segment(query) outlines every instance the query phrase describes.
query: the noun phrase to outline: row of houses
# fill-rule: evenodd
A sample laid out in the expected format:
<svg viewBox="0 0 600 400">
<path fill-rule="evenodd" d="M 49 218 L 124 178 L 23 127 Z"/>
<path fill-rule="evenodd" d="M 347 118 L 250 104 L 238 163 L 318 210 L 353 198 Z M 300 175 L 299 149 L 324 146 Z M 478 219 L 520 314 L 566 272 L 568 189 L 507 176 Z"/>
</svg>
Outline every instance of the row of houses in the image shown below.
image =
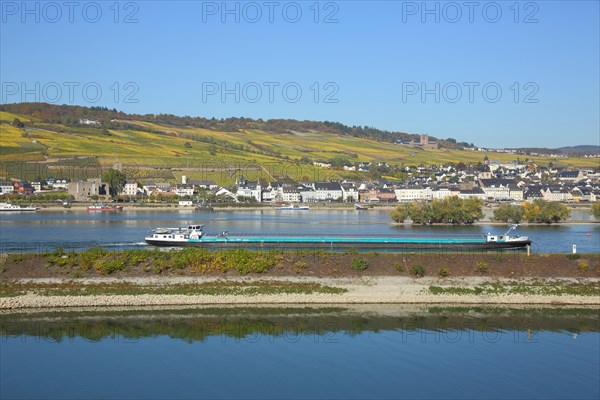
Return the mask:
<svg viewBox="0 0 600 400">
<path fill-rule="evenodd" d="M 14 194 L 18 193 L 19 194 L 23 194 L 27 195 L 32 194 L 37 190 L 41 190 L 41 185 L 37 182 L 32 184 L 32 183 L 25 181 L 16 181 L 12 182 L 0 182 L 0 195 Z"/>
<path fill-rule="evenodd" d="M 592 170 L 561 170 L 522 164 L 490 162 L 487 158 L 479 169 L 459 165 L 406 167 L 406 173 L 403 181 L 354 181 L 346 180 L 322 182 L 271 182 L 246 180 L 242 175 L 232 186 L 222 187 L 210 180 L 193 180 L 183 176 L 180 184 L 146 182 L 143 186 L 132 180 L 127 181 L 120 195 L 174 196 L 191 198 L 202 192 L 231 201 L 251 201 L 259 203 L 330 202 L 405 202 L 441 199 L 451 196 L 466 198 L 477 198 L 487 201 L 519 201 L 540 198 L 550 201 L 569 202 L 599 201 L 600 197 L 600 173 Z M 84 181 L 67 182 L 52 179 L 53 188 L 64 186 L 77 201 L 87 200 L 93 196 L 108 196 L 108 185 L 97 178 Z M 0 193 L 15 193 L 30 194 L 44 189 L 39 182 L 16 181 L 0 183 Z"/>
<path fill-rule="evenodd" d="M 51 187 L 54 190 L 60 190 L 67 189 L 68 184 L 66 180 L 51 178 L 44 182 L 36 181 L 31 182 L 20 180 L 5 182 L 0 182 L 0 195 L 17 194 L 23 194 L 28 195 L 45 190 L 50 190 Z"/>
<path fill-rule="evenodd" d="M 452 196 L 463 198 L 477 198 L 489 202 L 522 201 L 540 198 L 548 201 L 569 202 L 591 202 L 600 200 L 600 186 L 570 183 L 539 184 L 504 178 L 486 178 L 471 182 L 456 183 L 444 182 L 413 182 L 401 184 L 382 181 L 376 182 L 367 181 L 359 182 L 348 181 L 295 183 L 291 182 L 270 182 L 250 181 L 241 176 L 233 186 L 222 187 L 209 180 L 187 180 L 184 176 L 181 184 L 173 185 L 169 183 L 147 183 L 140 187 L 133 181 L 128 181 L 121 194 L 131 196 L 142 194 L 149 196 L 171 196 L 183 198 L 190 198 L 202 192 L 208 193 L 214 197 L 221 197 L 227 201 L 249 201 L 259 203 L 284 203 L 353 202 L 386 203 L 440 200 Z M 108 186 L 97 179 L 69 183 L 69 193 L 77 200 L 84 200 L 94 195 L 106 195 Z"/>
</svg>

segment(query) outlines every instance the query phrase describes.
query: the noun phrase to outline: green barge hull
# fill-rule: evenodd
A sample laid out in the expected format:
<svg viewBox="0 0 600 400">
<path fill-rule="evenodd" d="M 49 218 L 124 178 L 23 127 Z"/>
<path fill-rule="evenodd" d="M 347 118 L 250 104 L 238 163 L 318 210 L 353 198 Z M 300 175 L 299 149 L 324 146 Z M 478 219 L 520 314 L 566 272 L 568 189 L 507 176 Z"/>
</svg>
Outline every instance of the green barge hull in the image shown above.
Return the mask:
<svg viewBox="0 0 600 400">
<path fill-rule="evenodd" d="M 170 240 L 146 239 L 146 243 L 157 246 L 189 246 L 222 249 L 251 248 L 266 249 L 275 249 L 279 248 L 290 249 L 345 249 L 349 248 L 366 249 L 406 250 L 449 249 L 506 249 L 525 248 L 532 243 L 528 240 L 520 241 L 497 241 L 491 242 L 483 238 L 466 239 L 462 238 L 373 238 L 327 237 L 203 237 L 199 239 L 189 239 L 176 243 Z"/>
</svg>

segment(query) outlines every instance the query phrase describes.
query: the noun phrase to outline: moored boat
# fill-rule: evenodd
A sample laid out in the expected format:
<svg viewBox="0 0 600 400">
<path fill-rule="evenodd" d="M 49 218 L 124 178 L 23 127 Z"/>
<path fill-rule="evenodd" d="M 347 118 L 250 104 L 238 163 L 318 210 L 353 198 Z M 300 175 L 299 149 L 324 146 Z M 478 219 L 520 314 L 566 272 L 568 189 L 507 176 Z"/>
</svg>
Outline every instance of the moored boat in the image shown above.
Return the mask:
<svg viewBox="0 0 600 400">
<path fill-rule="evenodd" d="M 285 206 L 277 207 L 276 210 L 281 211 L 302 211 L 309 210 L 309 206 L 301 206 L 293 204 L 292 204 Z"/>
<path fill-rule="evenodd" d="M 115 211 L 121 211 L 123 208 L 123 206 L 120 206 L 106 205 L 102 203 L 98 203 L 87 207 L 87 210 L 90 211 L 110 212 Z"/>
<path fill-rule="evenodd" d="M 356 210 L 362 211 L 369 210 L 369 207 L 367 205 L 356 203 L 355 206 Z"/>
<path fill-rule="evenodd" d="M 5 212 L 32 212 L 37 210 L 39 208 L 33 207 L 23 207 L 19 205 L 14 205 L 10 203 L 7 203 L 3 202 L 5 203 L 0 203 L 0 211 Z"/>
<path fill-rule="evenodd" d="M 210 248 L 282 248 L 305 249 L 321 248 L 336 249 L 350 248 L 363 249 L 415 250 L 438 249 L 502 249 L 525 248 L 531 244 L 531 240 L 524 236 L 511 236 L 510 232 L 515 229 L 516 225 L 511 226 L 505 234 L 499 235 L 489 234 L 471 238 L 454 237 L 368 237 L 334 236 L 237 236 L 225 232 L 211 236 L 204 234 L 203 225 L 191 225 L 186 228 L 156 228 L 145 239 L 146 243 L 157 246 L 194 246 Z"/>
<path fill-rule="evenodd" d="M 196 205 L 195 206 L 195 210 L 200 211 L 209 212 L 214 211 L 214 208 L 210 205 L 205 203 L 201 203 Z"/>
</svg>

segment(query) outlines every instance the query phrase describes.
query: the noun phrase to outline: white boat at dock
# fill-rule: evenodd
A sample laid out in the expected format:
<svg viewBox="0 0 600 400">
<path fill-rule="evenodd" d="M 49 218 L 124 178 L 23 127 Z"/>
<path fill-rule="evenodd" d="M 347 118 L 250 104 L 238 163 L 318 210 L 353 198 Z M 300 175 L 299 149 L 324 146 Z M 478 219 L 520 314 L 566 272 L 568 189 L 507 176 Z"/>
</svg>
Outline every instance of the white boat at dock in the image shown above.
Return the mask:
<svg viewBox="0 0 600 400">
<path fill-rule="evenodd" d="M 3 212 L 33 212 L 37 210 L 39 208 L 33 207 L 23 207 L 19 205 L 14 205 L 10 203 L 0 203 L 0 211 Z"/>
<path fill-rule="evenodd" d="M 276 210 L 281 211 L 304 211 L 309 210 L 309 206 L 302 206 L 292 204 L 285 206 L 277 207 Z"/>
</svg>

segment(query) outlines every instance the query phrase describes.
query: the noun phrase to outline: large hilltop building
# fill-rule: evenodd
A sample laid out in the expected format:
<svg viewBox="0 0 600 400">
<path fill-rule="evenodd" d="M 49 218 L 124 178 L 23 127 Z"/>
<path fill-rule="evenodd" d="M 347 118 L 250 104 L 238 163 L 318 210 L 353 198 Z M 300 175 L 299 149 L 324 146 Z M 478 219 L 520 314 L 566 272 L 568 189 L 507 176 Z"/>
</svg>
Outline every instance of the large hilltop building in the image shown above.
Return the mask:
<svg viewBox="0 0 600 400">
<path fill-rule="evenodd" d="M 396 144 L 400 144 L 408 146 L 417 148 L 432 149 L 438 149 L 439 147 L 437 141 L 429 139 L 428 135 L 422 134 L 417 143 L 414 139 L 408 140 L 402 140 L 396 141 Z"/>
</svg>

